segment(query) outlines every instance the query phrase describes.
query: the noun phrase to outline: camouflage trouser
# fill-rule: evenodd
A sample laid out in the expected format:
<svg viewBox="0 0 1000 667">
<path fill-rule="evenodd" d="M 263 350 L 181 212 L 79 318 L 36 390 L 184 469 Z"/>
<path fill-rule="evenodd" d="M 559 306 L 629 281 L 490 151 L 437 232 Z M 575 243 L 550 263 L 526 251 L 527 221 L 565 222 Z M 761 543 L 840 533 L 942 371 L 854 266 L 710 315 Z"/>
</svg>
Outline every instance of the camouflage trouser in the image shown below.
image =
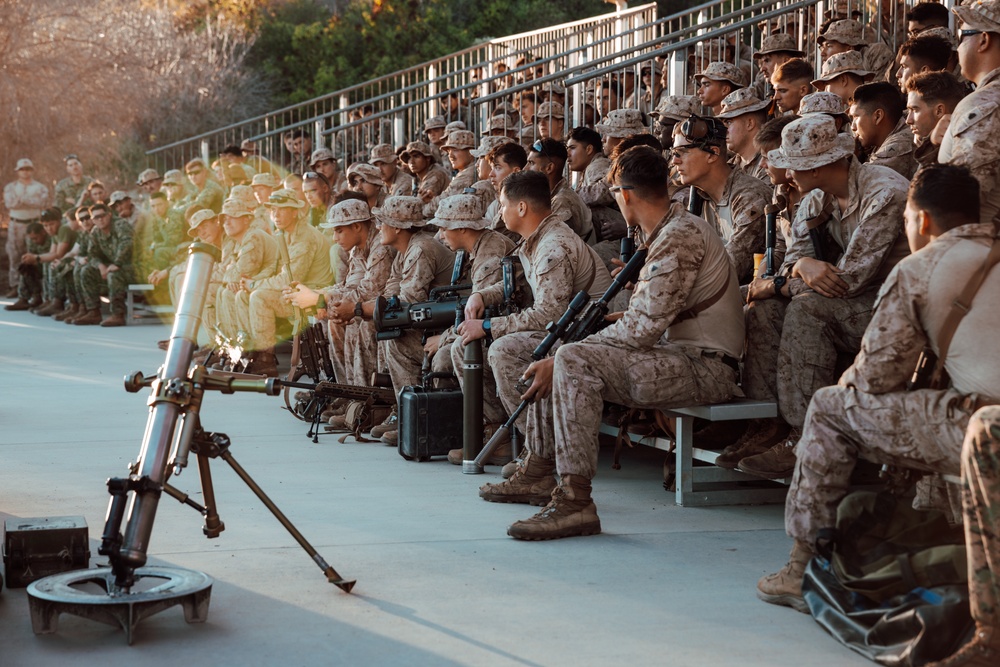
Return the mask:
<svg viewBox="0 0 1000 667">
<path fill-rule="evenodd" d="M 343 347 L 345 382 L 351 384 L 369 386 L 371 382 L 371 376 L 379 369 L 378 358 L 378 347 L 375 335 L 374 322 L 362 320 L 355 318 L 345 327 L 343 335 Z"/>
<path fill-rule="evenodd" d="M 80 278 L 83 303 L 88 310 L 100 309 L 100 295 L 108 294 L 113 314 L 125 314 L 125 305 L 128 286 L 131 280 L 131 272 L 129 267 L 123 267 L 116 271 L 109 273 L 107 278 L 102 278 L 99 266 L 96 262 L 90 262 L 81 269 Z"/>
<path fill-rule="evenodd" d="M 990 406 L 980 410 L 972 416 L 961 454 L 961 470 L 963 485 L 963 507 L 969 570 L 969 586 L 971 614 L 976 621 L 995 627 L 1000 626 L 1000 406 Z"/>
<path fill-rule="evenodd" d="M 40 299 L 44 297 L 44 275 L 42 266 L 39 264 L 25 264 L 19 266 L 16 271 L 17 279 L 15 283 L 17 287 L 19 299 L 29 300 L 36 297 Z"/>
<path fill-rule="evenodd" d="M 838 385 L 820 389 L 815 394 L 809 407 L 802 436 L 796 447 L 797 460 L 785 507 L 785 524 L 788 535 L 813 544 L 818 530 L 835 526 L 837 505 L 850 488 L 849 479 L 858 459 L 941 474 L 959 475 L 960 450 L 970 414 L 963 396 L 953 391 L 924 390 L 883 394 L 870 394 Z"/>
<path fill-rule="evenodd" d="M 777 367 L 783 324 L 788 303 L 785 299 L 775 298 L 750 302 L 744 309 L 746 328 L 746 343 L 743 364 L 743 380 L 742 387 L 747 397 L 755 400 L 777 402 Z"/>
<path fill-rule="evenodd" d="M 521 402 L 520 396 L 523 392 L 516 387 L 528 365 L 532 363 L 531 353 L 546 336 L 546 332 L 518 332 L 504 335 L 493 342 L 484 356 L 484 421 L 504 423 Z M 545 416 L 537 413 L 551 413 L 550 400 L 545 400 L 541 409 L 534 405 L 523 413 L 515 424 L 525 435 L 525 444 L 534 452 L 548 459 L 554 459 L 554 440 L 543 441 L 544 432 L 536 433 L 533 425 Z M 452 360 L 460 369 L 464 356 L 464 348 L 459 340 L 452 346 Z"/>
<path fill-rule="evenodd" d="M 27 247 L 27 236 L 26 231 L 28 225 L 11 219 L 8 225 L 7 238 L 5 246 L 9 261 L 9 285 L 13 287 L 19 285 L 19 277 L 18 268 L 20 265 L 21 257 L 28 252 Z"/>
<path fill-rule="evenodd" d="M 293 307 L 283 298 L 281 289 L 271 289 L 263 288 L 254 290 L 249 296 L 249 317 L 248 321 L 249 331 L 253 341 L 252 348 L 256 350 L 270 350 L 276 345 L 276 318 L 292 318 L 295 314 Z"/>
<path fill-rule="evenodd" d="M 394 390 L 398 396 L 404 386 L 413 385 L 419 385 L 421 380 L 421 369 L 424 355 L 420 332 L 413 330 L 404 330 L 401 336 L 397 338 L 381 342 L 383 353 L 393 385 Z"/>
<path fill-rule="evenodd" d="M 678 345 L 657 346 L 650 350 L 638 351 L 597 343 L 582 342 L 564 345 L 556 352 L 552 394 L 556 463 L 559 474 L 574 474 L 592 478 L 596 473 L 598 454 L 598 435 L 605 401 L 629 407 L 661 409 L 723 402 L 742 394 L 736 383 L 736 372 L 719 359 L 705 355 L 700 349 Z"/>
<path fill-rule="evenodd" d="M 72 280 L 77 303 L 85 305 L 83 295 L 82 279 L 84 267 L 89 263 L 89 259 L 85 258 L 83 263 L 78 262 L 77 259 L 73 259 Z"/>
<path fill-rule="evenodd" d="M 876 292 L 871 291 L 850 299 L 832 299 L 810 292 L 797 296 L 787 305 L 782 324 L 752 322 L 757 331 L 748 333 L 748 339 L 755 338 L 753 354 L 763 351 L 765 357 L 773 351 L 773 338 L 775 331 L 781 336 L 776 365 L 776 392 L 781 415 L 792 428 L 801 429 L 810 400 L 818 389 L 834 384 L 838 378 L 837 369 L 838 354 L 856 355 L 860 348 L 861 339 L 870 320 Z M 780 309 L 771 308 L 770 315 L 780 316 Z"/>
<path fill-rule="evenodd" d="M 250 294 L 244 291 L 234 292 L 223 286 L 216 291 L 215 303 L 216 321 L 218 327 L 227 338 L 234 339 L 240 330 L 249 333 L 249 302 Z"/>
<path fill-rule="evenodd" d="M 72 259 L 62 259 L 59 265 L 54 266 L 51 262 L 46 265 L 48 288 L 47 290 L 50 298 L 62 301 L 68 299 L 73 303 L 77 303 L 77 298 L 74 284 Z"/>
<path fill-rule="evenodd" d="M 345 348 L 346 326 L 332 321 L 328 321 L 323 324 L 326 328 L 329 341 L 328 349 L 335 376 L 338 382 L 346 382 Z"/>
</svg>

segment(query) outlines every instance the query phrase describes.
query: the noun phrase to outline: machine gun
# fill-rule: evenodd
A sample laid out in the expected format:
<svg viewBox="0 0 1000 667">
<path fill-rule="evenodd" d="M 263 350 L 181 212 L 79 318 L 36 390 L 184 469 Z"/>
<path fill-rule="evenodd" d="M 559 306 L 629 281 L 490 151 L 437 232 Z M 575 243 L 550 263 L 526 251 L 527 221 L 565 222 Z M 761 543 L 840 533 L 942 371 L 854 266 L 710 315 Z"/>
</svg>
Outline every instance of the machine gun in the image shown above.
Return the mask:
<svg viewBox="0 0 1000 667">
<path fill-rule="evenodd" d="M 298 418 L 310 422 L 310 428 L 306 435 L 316 444 L 321 431 L 322 415 L 327 406 L 337 399 L 345 399 L 351 401 L 362 401 L 375 406 L 395 406 L 397 397 L 391 387 L 349 385 L 323 380 L 311 383 L 283 380 L 275 380 L 275 384 L 284 389 L 286 397 L 291 389 L 300 389 L 295 394 L 295 403 L 286 407 Z"/>
<path fill-rule="evenodd" d="M 589 294 L 585 291 L 580 291 L 574 296 L 566 310 L 558 321 L 550 323 L 546 328 L 549 333 L 532 353 L 532 360 L 537 361 L 547 357 L 557 342 L 578 342 L 599 330 L 604 326 L 610 303 L 627 284 L 636 281 L 645 261 L 649 249 L 644 246 L 637 250 L 626 265 L 616 276 L 601 298 L 592 302 L 584 313 L 589 300 Z M 475 458 L 475 465 L 482 467 L 484 462 L 490 458 L 493 450 L 511 431 L 516 421 L 531 402 L 524 399 L 517 407 L 506 422 L 499 428 Z"/>
<path fill-rule="evenodd" d="M 213 265 L 220 253 L 214 246 L 195 242 L 190 249 L 186 273 L 164 362 L 155 376 L 145 376 L 139 371 L 125 377 L 125 389 L 132 393 L 151 388 L 149 416 L 138 460 L 131 465 L 129 477 L 108 479 L 108 488 L 111 495 L 99 553 L 108 557 L 110 564 L 108 594 L 114 597 L 128 596 L 135 583 L 144 576 L 153 576 L 144 570 L 156 510 L 161 494 L 165 493 L 200 512 L 205 518 L 204 532 L 208 538 L 217 538 L 224 528 L 217 511 L 209 464 L 211 458 L 222 458 L 253 491 L 323 571 L 329 581 L 348 593 L 356 582 L 343 579 L 316 551 L 231 455 L 229 436 L 202 430 L 200 411 L 206 389 L 228 394 L 243 391 L 277 396 L 280 384 L 274 379 L 251 379 L 210 375 L 204 366 L 191 364 L 197 345 L 197 332 L 210 283 Z M 196 454 L 205 505 L 200 505 L 168 483 L 168 477 L 180 475 L 187 465 L 190 452 Z M 160 586 L 161 595 L 171 595 L 170 586 Z M 146 600 L 153 591 L 141 592 Z M 127 507 L 128 519 L 122 532 Z"/>
</svg>

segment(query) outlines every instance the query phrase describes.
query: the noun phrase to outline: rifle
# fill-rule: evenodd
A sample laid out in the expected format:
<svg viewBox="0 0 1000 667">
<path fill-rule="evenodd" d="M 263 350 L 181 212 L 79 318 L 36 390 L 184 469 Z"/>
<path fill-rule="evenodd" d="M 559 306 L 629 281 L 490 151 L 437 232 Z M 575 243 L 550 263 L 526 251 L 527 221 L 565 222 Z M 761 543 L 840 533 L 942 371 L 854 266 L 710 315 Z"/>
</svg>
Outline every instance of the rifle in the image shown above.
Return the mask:
<svg viewBox="0 0 1000 667">
<path fill-rule="evenodd" d="M 774 262 L 774 255 L 777 234 L 776 223 L 777 214 L 783 207 L 784 198 L 782 196 L 778 201 L 765 207 L 765 241 L 766 245 L 765 256 L 765 272 L 762 277 L 769 278 L 775 275 L 776 269 Z"/>
<path fill-rule="evenodd" d="M 311 423 L 307 436 L 318 443 L 323 410 L 336 399 L 342 399 L 368 402 L 372 405 L 394 406 L 396 402 L 396 395 L 391 387 L 373 387 L 342 384 L 324 380 L 312 383 L 275 379 L 275 387 L 284 388 L 286 400 L 286 408 L 298 418 Z M 301 389 L 305 392 L 296 392 L 294 407 L 287 398 L 291 389 Z"/>
<path fill-rule="evenodd" d="M 582 317 L 578 317 L 589 301 L 589 294 L 585 291 L 580 291 L 574 296 L 566 310 L 559 320 L 548 325 L 546 329 L 549 333 L 532 353 L 532 360 L 538 361 L 546 357 L 559 340 L 566 342 L 578 342 L 600 329 L 608 312 L 609 304 L 627 284 L 636 280 L 644 264 L 649 249 L 644 246 L 637 250 L 627 264 L 616 276 L 601 298 L 593 302 Z M 523 399 L 506 422 L 498 429 L 476 457 L 475 464 L 480 467 L 492 454 L 493 449 L 511 431 L 516 421 L 527 407 L 531 401 Z"/>
</svg>

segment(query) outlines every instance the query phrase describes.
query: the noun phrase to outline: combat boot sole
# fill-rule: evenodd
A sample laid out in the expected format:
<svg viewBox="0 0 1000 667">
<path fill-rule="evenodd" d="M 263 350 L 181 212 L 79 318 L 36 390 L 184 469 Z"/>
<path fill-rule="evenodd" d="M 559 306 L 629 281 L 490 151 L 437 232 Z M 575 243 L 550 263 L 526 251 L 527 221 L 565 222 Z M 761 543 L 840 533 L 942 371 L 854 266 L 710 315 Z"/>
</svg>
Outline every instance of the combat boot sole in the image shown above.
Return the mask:
<svg viewBox="0 0 1000 667">
<path fill-rule="evenodd" d="M 802 596 L 797 596 L 791 593 L 773 594 L 769 594 L 762 591 L 758 588 L 756 592 L 758 598 L 763 601 L 771 604 L 789 607 L 799 612 L 806 614 L 811 613 L 807 604 Z"/>
</svg>

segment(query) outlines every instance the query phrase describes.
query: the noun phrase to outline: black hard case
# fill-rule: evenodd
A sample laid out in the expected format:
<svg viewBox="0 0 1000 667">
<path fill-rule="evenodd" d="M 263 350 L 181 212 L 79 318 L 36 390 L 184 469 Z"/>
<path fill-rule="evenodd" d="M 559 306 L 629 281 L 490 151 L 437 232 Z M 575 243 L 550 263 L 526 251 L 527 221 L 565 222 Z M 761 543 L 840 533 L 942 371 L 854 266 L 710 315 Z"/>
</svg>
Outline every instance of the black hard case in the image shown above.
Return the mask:
<svg viewBox="0 0 1000 667">
<path fill-rule="evenodd" d="M 463 395 L 461 389 L 431 389 L 418 386 L 406 386 L 401 390 L 398 407 L 399 413 L 398 453 L 408 460 L 425 461 L 435 456 L 446 456 L 451 449 L 460 449 L 463 445 Z"/>
<path fill-rule="evenodd" d="M 88 568 L 90 556 L 88 530 L 85 519 L 81 516 L 64 516 L 39 518 L 11 518 L 6 520 L 3 548 L 3 556 L 8 588 L 24 587 L 39 578 L 67 571 Z"/>
</svg>

